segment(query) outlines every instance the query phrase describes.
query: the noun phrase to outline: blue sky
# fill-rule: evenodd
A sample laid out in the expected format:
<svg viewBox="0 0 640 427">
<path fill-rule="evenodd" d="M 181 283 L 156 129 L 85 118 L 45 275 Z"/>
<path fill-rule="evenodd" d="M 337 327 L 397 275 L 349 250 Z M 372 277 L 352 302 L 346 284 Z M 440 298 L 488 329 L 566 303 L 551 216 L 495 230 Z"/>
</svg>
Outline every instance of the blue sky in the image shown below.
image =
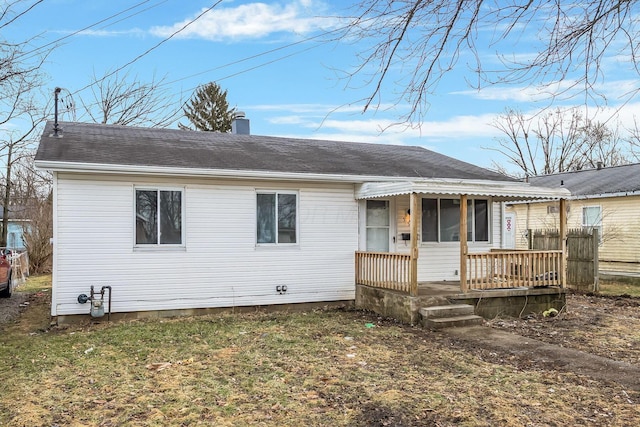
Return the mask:
<svg viewBox="0 0 640 427">
<path fill-rule="evenodd" d="M 489 124 L 508 107 L 532 112 L 549 103 L 548 95 L 524 86 L 494 86 L 481 91 L 472 90 L 465 80 L 470 78 L 463 55 L 456 69 L 441 81 L 435 94 L 429 96 L 430 108 L 418 128 L 392 127 L 381 133 L 408 111 L 406 104 L 397 104 L 394 93 L 398 88 L 387 86 L 382 94 L 380 108 L 363 113 L 361 99 L 372 91 L 360 78 L 350 81 L 342 77 L 359 64 L 356 55 L 366 47 L 363 41 L 320 43 L 320 39 L 306 40 L 340 24 L 334 17 L 346 14 L 350 1 L 299 0 L 254 2 L 228 0 L 223 2 L 184 30 L 123 70 L 143 82 L 161 78 L 170 83 L 167 87 L 175 96 L 189 97 L 197 85 L 215 81 L 227 90 L 229 104 L 247 113 L 252 134 L 417 145 L 485 167 L 491 167 L 492 161 L 505 163 L 497 152 L 486 149 L 497 146 L 495 138 L 502 134 Z M 215 3 L 201 0 L 109 1 L 46 0 L 13 24 L 7 38 L 20 41 L 33 37 L 32 46 L 38 47 L 67 36 L 48 57 L 43 70 L 48 74 L 47 90 L 51 95 L 56 85 L 71 93 L 77 105 L 81 99 L 90 99 L 90 89 L 77 92 L 90 83 L 94 74 L 99 76 L 123 66 L 156 45 Z M 610 97 L 609 107 L 597 113 L 600 118 L 609 118 L 622 101 L 617 97 L 638 86 L 637 76 L 624 74 L 612 56 L 601 87 Z M 622 123 L 631 123 L 640 110 L 639 105 L 630 101 L 613 118 Z M 531 45 L 525 35 L 510 46 L 514 54 L 527 55 Z M 140 6 L 97 25 L 92 25 L 139 3 Z M 403 78 L 403 67 L 394 67 L 392 80 Z M 77 121 L 86 120 L 79 108 L 76 112 Z M 570 100 L 556 105 L 574 105 L 580 100 Z M 77 34 L 72 34 L 88 26 L 93 27 Z"/>
</svg>

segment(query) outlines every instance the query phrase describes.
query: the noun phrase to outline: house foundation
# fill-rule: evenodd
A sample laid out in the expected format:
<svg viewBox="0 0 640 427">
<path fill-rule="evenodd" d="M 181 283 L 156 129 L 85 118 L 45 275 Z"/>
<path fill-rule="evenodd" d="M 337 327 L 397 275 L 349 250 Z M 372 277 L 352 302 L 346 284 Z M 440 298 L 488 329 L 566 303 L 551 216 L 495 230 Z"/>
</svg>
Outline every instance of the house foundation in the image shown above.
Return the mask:
<svg viewBox="0 0 640 427">
<path fill-rule="evenodd" d="M 216 307 L 208 308 L 179 309 L 169 310 L 154 310 L 131 312 L 119 312 L 111 313 L 110 320 L 114 322 L 147 319 L 160 319 L 180 317 L 247 313 L 260 312 L 264 313 L 269 312 L 295 312 L 334 308 L 353 307 L 353 300 L 336 301 L 266 305 L 254 306 Z M 91 322 L 95 322 L 99 323 L 108 321 L 108 315 L 98 318 L 93 318 L 88 314 L 76 314 L 72 315 L 60 315 L 53 318 L 52 323 L 59 325 L 76 325 Z"/>
<path fill-rule="evenodd" d="M 530 288 L 516 288 L 479 291 L 472 291 L 467 293 L 440 291 L 430 295 L 424 295 L 412 296 L 396 291 L 362 285 L 356 285 L 356 293 L 355 306 L 359 309 L 372 311 L 383 316 L 393 318 L 408 324 L 418 324 L 421 320 L 419 312 L 421 308 L 439 305 L 456 304 L 468 304 L 474 306 L 476 314 L 486 319 L 492 319 L 498 317 L 521 317 L 531 314 L 540 314 L 549 309 L 554 308 L 559 311 L 566 306 L 566 290 L 558 287 Z"/>
</svg>

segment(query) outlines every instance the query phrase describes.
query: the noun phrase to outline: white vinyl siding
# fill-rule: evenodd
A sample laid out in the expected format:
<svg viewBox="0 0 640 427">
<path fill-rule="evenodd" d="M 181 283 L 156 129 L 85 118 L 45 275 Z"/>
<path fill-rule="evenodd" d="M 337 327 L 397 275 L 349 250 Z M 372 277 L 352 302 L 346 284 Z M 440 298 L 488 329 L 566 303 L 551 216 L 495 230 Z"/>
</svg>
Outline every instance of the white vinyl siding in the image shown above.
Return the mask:
<svg viewBox="0 0 640 427">
<path fill-rule="evenodd" d="M 222 180 L 92 176 L 59 173 L 56 188 L 58 206 L 55 235 L 57 252 L 54 270 L 54 288 L 52 315 L 87 314 L 90 307 L 77 303 L 77 295 L 89 292 L 90 285 L 111 285 L 113 292 L 113 312 L 120 312 L 278 304 L 346 300 L 354 299 L 354 253 L 357 248 L 357 205 L 352 184 L 307 184 L 280 182 L 277 187 L 298 194 L 298 244 L 273 247 L 256 246 L 256 193 L 261 186 L 260 182 Z M 184 225 L 185 245 L 182 251 L 134 251 L 134 191 L 138 188 L 178 187 L 184 189 Z M 281 295 L 275 289 L 282 285 L 287 285 L 287 292 Z"/>
</svg>

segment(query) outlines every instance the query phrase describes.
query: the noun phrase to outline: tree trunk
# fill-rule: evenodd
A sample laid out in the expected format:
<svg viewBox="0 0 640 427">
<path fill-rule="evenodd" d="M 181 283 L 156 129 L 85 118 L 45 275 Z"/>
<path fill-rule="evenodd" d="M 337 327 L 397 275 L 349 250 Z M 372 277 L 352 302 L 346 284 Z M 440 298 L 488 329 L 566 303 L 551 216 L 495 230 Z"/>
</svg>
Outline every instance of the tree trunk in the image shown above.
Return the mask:
<svg viewBox="0 0 640 427">
<path fill-rule="evenodd" d="M 9 215 L 9 207 L 11 191 L 11 177 L 12 157 L 13 145 L 9 143 L 8 148 L 6 178 L 5 193 L 3 199 L 3 207 L 2 228 L 2 232 L 0 240 L 0 247 L 6 248 L 7 244 L 8 229 Z"/>
</svg>

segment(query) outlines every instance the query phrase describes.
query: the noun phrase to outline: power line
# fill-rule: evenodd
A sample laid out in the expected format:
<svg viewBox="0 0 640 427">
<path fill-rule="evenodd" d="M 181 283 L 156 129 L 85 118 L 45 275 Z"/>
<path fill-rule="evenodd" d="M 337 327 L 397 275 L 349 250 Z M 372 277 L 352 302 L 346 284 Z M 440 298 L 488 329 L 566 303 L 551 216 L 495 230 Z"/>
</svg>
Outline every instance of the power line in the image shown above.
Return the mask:
<svg viewBox="0 0 640 427">
<path fill-rule="evenodd" d="M 4 24 L 0 25 L 0 29 L 1 29 L 9 25 L 30 11 L 39 4 L 43 2 L 45 0 L 38 0 L 26 9 L 21 12 L 16 14 L 13 18 L 4 23 Z M 8 7 L 4 10 L 2 16 L 3 14 L 4 16 L 7 11 Z"/>
<path fill-rule="evenodd" d="M 25 56 L 34 54 L 50 46 L 55 45 L 66 39 L 76 35 L 82 32 L 108 21 L 129 11 L 139 7 L 152 0 L 145 0 L 143 1 L 101 20 L 73 32 L 36 48 L 30 51 L 21 53 L 21 54 L 16 56 L 16 59 L 19 59 Z M 165 2 L 169 0 L 165 0 L 155 5 L 156 6 Z M 137 13 L 129 16 L 129 17 L 137 15 Z M 115 22 L 120 22 L 120 20 Z M 147 8 L 146 10 L 151 8 Z"/>
<path fill-rule="evenodd" d="M 136 62 L 171 39 L 191 25 L 222 2 L 224 0 L 218 0 L 211 6 L 205 9 L 197 16 L 192 20 L 187 23 L 179 29 L 150 48 L 130 61 L 111 72 L 107 74 L 100 79 L 89 84 L 78 90 L 73 93 L 76 94 L 92 86 L 101 82 L 117 73 L 123 69 Z"/>
<path fill-rule="evenodd" d="M 282 50 L 323 37 L 336 32 L 346 29 L 346 26 L 331 30 L 328 30 L 310 37 L 299 40 L 295 42 L 284 45 L 243 58 L 212 68 L 193 74 L 168 82 L 165 84 L 172 84 L 207 73 L 225 68 L 270 54 Z M 287 55 L 281 59 L 283 59 L 293 55 Z M 274 62 L 275 61 L 270 61 L 266 64 Z M 302 51 L 309 50 L 306 49 Z M 250 68 L 254 69 L 255 67 Z"/>
</svg>

